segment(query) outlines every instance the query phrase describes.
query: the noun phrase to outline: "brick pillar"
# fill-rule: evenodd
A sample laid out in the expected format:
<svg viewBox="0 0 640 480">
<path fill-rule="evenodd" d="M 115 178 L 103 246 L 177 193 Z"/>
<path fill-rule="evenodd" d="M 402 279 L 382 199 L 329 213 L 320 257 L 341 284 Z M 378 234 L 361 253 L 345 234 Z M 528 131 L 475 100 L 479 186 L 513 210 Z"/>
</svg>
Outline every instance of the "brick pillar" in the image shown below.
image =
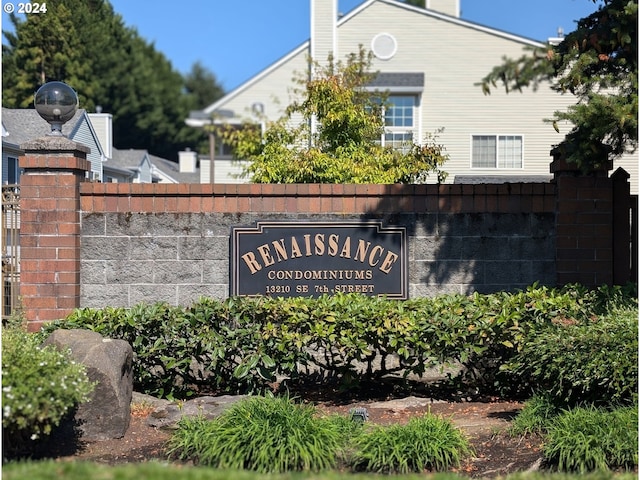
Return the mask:
<svg viewBox="0 0 640 480">
<path fill-rule="evenodd" d="M 631 247 L 631 230 L 630 211 L 631 207 L 630 188 L 629 180 L 630 176 L 624 169 L 618 168 L 611 176 L 613 192 L 613 212 L 612 216 L 613 228 L 613 282 L 617 285 L 623 285 L 634 280 L 632 276 L 631 260 L 632 256 Z"/>
<path fill-rule="evenodd" d="M 576 165 L 566 162 L 561 153 L 556 150 L 551 152 L 554 158 L 551 168 L 556 186 L 556 284 L 578 283 L 591 287 L 607 284 L 611 285 L 613 281 L 613 192 L 612 183 L 608 175 L 608 165 L 598 170 L 583 172 Z"/>
<path fill-rule="evenodd" d="M 79 184 L 85 180 L 86 172 L 90 170 L 90 162 L 85 159 L 90 148 L 61 136 L 48 136 L 20 145 L 26 154 L 19 159 L 19 166 L 25 170 L 20 179 L 20 200 L 21 222 L 20 244 L 21 250 L 21 278 L 20 293 L 29 330 L 37 331 L 43 323 L 64 317 L 80 304 L 80 207 Z"/>
</svg>

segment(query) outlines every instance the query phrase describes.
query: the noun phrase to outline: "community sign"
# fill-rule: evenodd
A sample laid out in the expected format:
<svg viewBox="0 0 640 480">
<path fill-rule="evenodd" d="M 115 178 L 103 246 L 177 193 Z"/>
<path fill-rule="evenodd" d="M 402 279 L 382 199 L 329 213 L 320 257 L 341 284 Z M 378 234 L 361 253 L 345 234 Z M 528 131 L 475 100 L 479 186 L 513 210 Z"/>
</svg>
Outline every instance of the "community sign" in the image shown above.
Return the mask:
<svg viewBox="0 0 640 480">
<path fill-rule="evenodd" d="M 306 296 L 317 297 L 324 294 L 342 293 L 354 293 L 398 299 L 408 298 L 407 249 L 406 228 L 402 226 L 383 226 L 380 221 L 365 222 L 259 222 L 249 227 L 232 227 L 231 248 L 230 282 L 232 295 L 249 296 L 263 295 L 288 297 L 295 296 Z"/>
</svg>

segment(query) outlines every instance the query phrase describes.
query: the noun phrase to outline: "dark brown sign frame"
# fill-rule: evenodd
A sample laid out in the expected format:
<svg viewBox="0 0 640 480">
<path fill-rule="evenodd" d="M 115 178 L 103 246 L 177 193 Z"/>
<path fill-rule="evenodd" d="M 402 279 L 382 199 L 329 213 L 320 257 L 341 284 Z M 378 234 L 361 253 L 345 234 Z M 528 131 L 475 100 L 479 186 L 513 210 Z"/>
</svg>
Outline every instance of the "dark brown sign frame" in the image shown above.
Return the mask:
<svg viewBox="0 0 640 480">
<path fill-rule="evenodd" d="M 382 296 L 392 299 L 408 299 L 408 256 L 406 226 L 383 226 L 381 221 L 327 222 L 297 221 L 259 221 L 253 226 L 242 226 L 232 227 L 230 242 L 230 292 L 232 296 L 256 296 L 260 295 L 290 297 L 297 296 L 317 297 L 324 294 L 342 293 L 359 293 L 371 296 Z"/>
</svg>

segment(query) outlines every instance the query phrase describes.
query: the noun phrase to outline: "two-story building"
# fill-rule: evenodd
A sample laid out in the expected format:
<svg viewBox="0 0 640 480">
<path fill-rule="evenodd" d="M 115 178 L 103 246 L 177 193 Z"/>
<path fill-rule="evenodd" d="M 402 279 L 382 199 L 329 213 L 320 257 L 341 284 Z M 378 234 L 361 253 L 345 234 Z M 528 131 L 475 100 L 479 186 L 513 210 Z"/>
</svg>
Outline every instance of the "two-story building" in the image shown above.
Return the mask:
<svg viewBox="0 0 640 480">
<path fill-rule="evenodd" d="M 279 119 L 291 101 L 294 75 L 309 70 L 308 58 L 321 62 L 325 61 L 330 53 L 338 60 L 358 51 L 361 44 L 374 54 L 372 70 L 379 72 L 372 87 L 388 92 L 390 105 L 385 119 L 386 130 L 380 142 L 395 145 L 407 141 L 422 143 L 427 135 L 440 131 L 436 140 L 445 147 L 451 159 L 442 167 L 449 173 L 448 182 L 479 182 L 536 181 L 549 179 L 550 150 L 571 130 L 571 124 L 560 124 L 558 133 L 545 119 L 575 103 L 577 99 L 570 94 L 562 95 L 552 90 L 547 83 L 536 88 L 508 94 L 499 88 L 486 96 L 478 84 L 505 57 L 518 58 L 532 47 L 542 47 L 547 41 L 558 42 L 561 38 L 539 41 L 460 19 L 460 0 L 425 0 L 425 8 L 414 7 L 398 0 L 366 0 L 347 14 L 340 16 L 337 10 L 337 0 L 311 0 L 310 39 L 294 48 L 277 61 L 214 103 L 191 115 L 186 121 L 191 126 L 202 127 L 213 122 L 239 124 L 245 121 L 261 122 Z M 623 158 L 614 167 L 623 166 L 631 175 L 631 192 L 638 192 L 638 163 L 636 155 Z"/>
</svg>

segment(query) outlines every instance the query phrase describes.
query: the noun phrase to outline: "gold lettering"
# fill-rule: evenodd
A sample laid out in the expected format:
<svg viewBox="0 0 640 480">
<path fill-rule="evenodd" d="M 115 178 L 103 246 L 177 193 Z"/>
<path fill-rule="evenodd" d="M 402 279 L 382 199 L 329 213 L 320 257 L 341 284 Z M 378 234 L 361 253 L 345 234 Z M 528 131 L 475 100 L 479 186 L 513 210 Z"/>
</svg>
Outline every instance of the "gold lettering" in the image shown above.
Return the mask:
<svg viewBox="0 0 640 480">
<path fill-rule="evenodd" d="M 382 264 L 379 269 L 387 275 L 390 271 L 393 265 L 397 260 L 398 259 L 398 255 L 390 251 L 388 251 L 386 256 Z"/>
<path fill-rule="evenodd" d="M 272 244 L 276 253 L 277 261 L 280 262 L 288 259 L 288 256 L 286 250 L 284 239 L 279 239 L 281 240 L 276 240 L 272 242 Z"/>
<path fill-rule="evenodd" d="M 295 238 L 296 237 L 291 236 L 291 258 L 297 258 L 302 257 L 301 249 L 300 248 Z"/>
<path fill-rule="evenodd" d="M 263 268 L 262 267 L 257 260 L 254 253 L 253 252 L 249 252 L 241 256 L 241 257 L 245 262 L 248 267 L 249 268 L 252 275 L 261 270 Z"/>
<path fill-rule="evenodd" d="M 337 254 L 339 246 L 338 245 L 339 236 L 336 234 L 331 234 L 329 237 L 329 246 L 328 253 L 330 256 L 334 256 Z"/>
<path fill-rule="evenodd" d="M 315 241 L 315 254 L 318 255 L 323 255 L 325 250 L 324 238 L 324 234 L 316 234 L 314 239 Z"/>
<path fill-rule="evenodd" d="M 340 256 L 342 258 L 351 258 L 351 246 L 350 237 L 346 237 L 343 246 Z"/>
<path fill-rule="evenodd" d="M 354 260 L 360 261 L 362 263 L 366 262 L 365 261 L 367 252 L 370 246 L 371 242 L 366 242 L 366 247 L 365 245 L 365 241 L 361 239 L 360 238 L 356 252 L 354 258 Z"/>
<path fill-rule="evenodd" d="M 269 247 L 267 244 L 266 244 L 259 246 L 257 249 L 261 256 L 264 264 L 266 268 L 267 267 L 273 265 L 275 262 L 271 255 Z"/>
<path fill-rule="evenodd" d="M 376 266 L 379 262 L 379 259 L 382 254 L 384 250 L 381 246 L 377 245 L 372 249 L 370 254 L 369 257 L 369 265 L 372 267 Z M 374 261 L 374 259 L 377 254 L 378 258 L 378 259 Z"/>
<path fill-rule="evenodd" d="M 304 236 L 305 248 L 306 256 L 310 256 L 312 255 L 310 238 L 310 234 L 305 234 Z"/>
</svg>

